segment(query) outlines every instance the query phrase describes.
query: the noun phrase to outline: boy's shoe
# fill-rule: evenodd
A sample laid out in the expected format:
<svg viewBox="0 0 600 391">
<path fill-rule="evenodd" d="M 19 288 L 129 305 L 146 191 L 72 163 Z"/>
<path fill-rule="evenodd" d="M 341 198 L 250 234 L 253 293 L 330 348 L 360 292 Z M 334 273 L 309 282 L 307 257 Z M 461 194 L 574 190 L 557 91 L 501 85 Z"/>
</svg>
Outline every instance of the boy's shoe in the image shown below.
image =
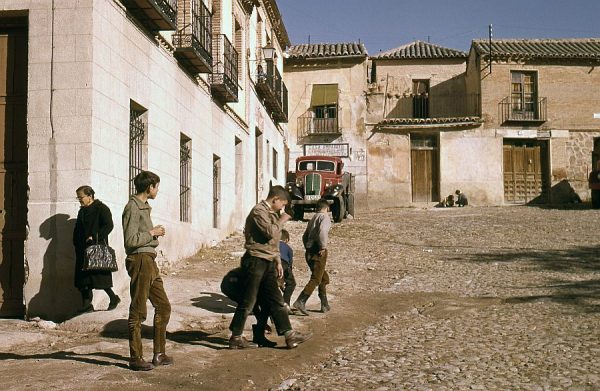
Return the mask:
<svg viewBox="0 0 600 391">
<path fill-rule="evenodd" d="M 305 306 L 307 299 L 308 301 L 309 296 L 302 292 L 297 299 L 293 304 L 293 307 L 299 311 L 301 313 L 306 316 L 310 315 L 309 314 L 306 310 Z"/>
<path fill-rule="evenodd" d="M 252 342 L 256 344 L 260 347 L 274 347 L 278 344 L 275 342 L 270 340 L 265 337 L 265 331 L 264 327 L 260 327 L 259 325 L 254 325 L 252 326 L 253 334 L 253 340 Z"/>
<path fill-rule="evenodd" d="M 232 349 L 239 349 L 256 348 L 259 346 L 258 345 L 249 341 L 243 336 L 234 336 L 232 335 L 229 340 L 229 348 Z"/>
<path fill-rule="evenodd" d="M 300 344 L 310 339 L 313 335 L 312 333 L 308 333 L 304 334 L 293 330 L 285 337 L 287 347 L 290 349 L 297 347 Z"/>
<path fill-rule="evenodd" d="M 319 295 L 319 297 L 321 301 L 321 312 L 324 313 L 328 312 L 330 311 L 330 307 L 328 303 L 328 300 L 326 295 Z"/>
<path fill-rule="evenodd" d="M 148 371 L 153 369 L 154 365 L 150 362 L 146 362 L 143 358 L 139 357 L 141 358 L 131 358 L 129 362 L 129 367 L 131 370 L 138 371 Z"/>
<path fill-rule="evenodd" d="M 291 308 L 289 304 L 286 303 L 284 306 L 285 310 L 286 310 L 288 315 L 290 315 L 294 314 L 294 312 L 292 308 Z"/>
<path fill-rule="evenodd" d="M 119 296 L 115 296 L 114 299 L 111 299 L 108 306 L 107 311 L 110 311 L 115 309 L 121 301 L 120 297 Z"/>
<path fill-rule="evenodd" d="M 154 357 L 151 363 L 155 366 L 161 366 L 172 365 L 174 361 L 173 361 L 172 357 L 168 356 L 164 353 L 158 353 L 154 355 Z"/>
</svg>

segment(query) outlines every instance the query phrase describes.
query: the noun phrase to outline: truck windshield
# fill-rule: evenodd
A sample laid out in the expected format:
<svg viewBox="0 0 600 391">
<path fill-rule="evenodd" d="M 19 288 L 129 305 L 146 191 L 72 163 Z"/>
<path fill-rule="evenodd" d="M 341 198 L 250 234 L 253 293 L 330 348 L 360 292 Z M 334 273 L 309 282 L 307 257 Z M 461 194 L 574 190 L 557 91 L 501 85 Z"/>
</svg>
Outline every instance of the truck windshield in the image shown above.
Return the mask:
<svg viewBox="0 0 600 391">
<path fill-rule="evenodd" d="M 331 172 L 335 171 L 335 163 L 327 161 L 303 161 L 298 163 L 298 170 L 303 171 L 311 171 L 315 170 L 320 171 L 331 171 Z"/>
</svg>

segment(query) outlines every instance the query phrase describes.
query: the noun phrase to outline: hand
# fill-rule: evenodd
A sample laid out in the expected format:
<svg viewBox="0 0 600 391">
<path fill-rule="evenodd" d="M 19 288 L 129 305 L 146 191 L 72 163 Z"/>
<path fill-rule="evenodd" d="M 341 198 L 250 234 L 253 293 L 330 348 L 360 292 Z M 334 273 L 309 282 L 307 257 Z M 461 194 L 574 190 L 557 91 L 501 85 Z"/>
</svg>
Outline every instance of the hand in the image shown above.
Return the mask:
<svg viewBox="0 0 600 391">
<path fill-rule="evenodd" d="M 283 268 L 281 262 L 277 262 L 276 264 L 277 276 L 279 279 L 283 278 L 284 272 L 283 273 Z"/>
<path fill-rule="evenodd" d="M 283 212 L 279 218 L 279 222 L 284 223 L 291 219 L 292 217 L 288 214 L 284 212 Z"/>
<path fill-rule="evenodd" d="M 326 249 L 321 249 L 318 254 L 320 255 L 318 256 L 323 256 L 327 251 Z"/>
<path fill-rule="evenodd" d="M 164 236 L 166 233 L 165 229 L 162 225 L 158 225 L 154 227 L 152 228 L 154 229 L 150 230 L 150 234 L 154 237 Z"/>
</svg>

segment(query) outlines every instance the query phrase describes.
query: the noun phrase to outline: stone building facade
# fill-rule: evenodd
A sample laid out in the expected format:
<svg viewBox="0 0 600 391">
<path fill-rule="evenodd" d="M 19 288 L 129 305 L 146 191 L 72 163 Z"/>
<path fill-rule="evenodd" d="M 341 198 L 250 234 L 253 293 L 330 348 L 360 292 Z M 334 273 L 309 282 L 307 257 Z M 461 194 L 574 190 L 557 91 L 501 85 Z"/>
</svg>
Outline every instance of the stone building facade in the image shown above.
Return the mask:
<svg viewBox="0 0 600 391">
<path fill-rule="evenodd" d="M 282 73 L 283 51 L 290 43 L 274 0 L 146 0 L 70 1 L 0 0 L 0 22 L 4 67 L 16 75 L 3 84 L 6 111 L 11 113 L 11 119 L 3 121 L 5 182 L 13 184 L 1 190 L 5 210 L 11 210 L 4 217 L 3 255 L 0 271 L 0 316 L 39 315 L 56 320 L 70 316 L 79 306 L 79 295 L 73 286 L 74 258 L 71 238 L 78 207 L 74 189 L 83 184 L 92 185 L 97 195 L 112 211 L 115 228 L 109 237 L 122 267 L 113 277 L 117 290 L 124 290 L 129 281 L 123 266 L 124 254 L 120 216 L 131 192 L 131 178 L 142 169 L 154 171 L 162 178 L 158 199 L 152 203 L 154 223 L 166 226 L 167 234 L 161 242 L 158 263 L 168 265 L 239 230 L 249 209 L 268 192 L 269 184 L 284 184 L 288 149 L 286 87 L 272 75 Z M 266 77 L 257 74 L 258 63 L 268 70 Z M 98 297 L 95 304 L 102 308 L 104 297 Z"/>
</svg>

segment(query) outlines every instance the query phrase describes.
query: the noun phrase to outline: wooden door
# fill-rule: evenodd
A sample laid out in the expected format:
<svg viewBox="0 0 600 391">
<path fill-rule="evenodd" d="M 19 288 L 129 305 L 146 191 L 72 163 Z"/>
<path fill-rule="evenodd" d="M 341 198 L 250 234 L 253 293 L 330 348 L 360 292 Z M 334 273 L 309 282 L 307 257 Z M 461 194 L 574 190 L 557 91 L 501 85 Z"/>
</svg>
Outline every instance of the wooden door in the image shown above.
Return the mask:
<svg viewBox="0 0 600 391">
<path fill-rule="evenodd" d="M 542 146 L 535 141 L 526 143 L 507 141 L 504 146 L 504 186 L 505 202 L 512 203 L 526 203 L 538 198 L 542 199 L 546 192 L 546 186 L 544 178 L 543 153 Z"/>
<path fill-rule="evenodd" d="M 438 152 L 436 139 L 434 137 L 420 138 L 415 138 L 411 137 L 411 172 L 412 202 L 430 202 L 439 201 L 439 197 L 438 184 L 439 180 L 438 169 Z"/>
<path fill-rule="evenodd" d="M 23 291 L 25 278 L 24 263 L 24 243 L 26 238 L 27 208 L 27 149 L 26 114 L 27 100 L 27 28 L 0 28 L 0 243 L 2 256 L 0 260 L 0 317 L 20 317 L 24 315 Z"/>
</svg>

